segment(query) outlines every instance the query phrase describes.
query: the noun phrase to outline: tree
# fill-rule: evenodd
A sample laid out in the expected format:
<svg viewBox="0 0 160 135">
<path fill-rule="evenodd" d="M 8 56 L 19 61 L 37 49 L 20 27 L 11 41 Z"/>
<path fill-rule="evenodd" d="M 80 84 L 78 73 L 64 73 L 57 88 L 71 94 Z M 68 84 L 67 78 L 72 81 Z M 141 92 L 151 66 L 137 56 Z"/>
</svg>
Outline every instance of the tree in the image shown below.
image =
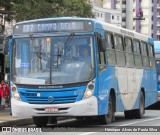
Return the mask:
<svg viewBox="0 0 160 135">
<path fill-rule="evenodd" d="M 42 18 L 56 17 L 69 16 L 88 17 L 94 17 L 94 15 L 92 12 L 92 7 L 89 1 L 90 0 L 1 0 L 2 2 L 2 6 L 6 8 L 4 9 L 7 10 L 14 14 L 14 18 L 13 17 L 8 15 L 8 20 L 16 19 L 14 20 L 18 21 L 28 20 Z"/>
</svg>

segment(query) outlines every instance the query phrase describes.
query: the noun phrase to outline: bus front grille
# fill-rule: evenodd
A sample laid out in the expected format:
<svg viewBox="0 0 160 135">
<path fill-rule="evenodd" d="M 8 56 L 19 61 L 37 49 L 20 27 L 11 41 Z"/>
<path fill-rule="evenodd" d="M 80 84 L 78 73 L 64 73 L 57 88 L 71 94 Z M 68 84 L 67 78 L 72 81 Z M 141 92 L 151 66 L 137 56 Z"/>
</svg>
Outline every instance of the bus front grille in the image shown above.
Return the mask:
<svg viewBox="0 0 160 135">
<path fill-rule="evenodd" d="M 53 101 L 51 103 L 48 98 L 49 97 L 37 98 L 38 97 L 34 98 L 30 98 L 28 97 L 26 98 L 28 103 L 33 104 L 57 104 L 68 103 L 72 103 L 76 101 L 77 97 L 78 96 L 72 96 L 68 97 L 53 97 Z"/>
<path fill-rule="evenodd" d="M 65 90 L 61 91 L 60 90 L 58 91 L 52 90 L 48 91 L 47 89 L 47 91 L 43 90 L 42 91 L 36 90 L 38 91 L 34 90 L 25 90 L 25 91 L 20 89 L 19 91 L 20 95 L 21 98 L 23 102 L 26 102 L 32 104 L 60 104 L 69 103 L 73 103 L 81 99 L 82 97 L 82 95 L 79 95 L 75 94 L 75 89 L 71 89 L 64 91 Z"/>
</svg>

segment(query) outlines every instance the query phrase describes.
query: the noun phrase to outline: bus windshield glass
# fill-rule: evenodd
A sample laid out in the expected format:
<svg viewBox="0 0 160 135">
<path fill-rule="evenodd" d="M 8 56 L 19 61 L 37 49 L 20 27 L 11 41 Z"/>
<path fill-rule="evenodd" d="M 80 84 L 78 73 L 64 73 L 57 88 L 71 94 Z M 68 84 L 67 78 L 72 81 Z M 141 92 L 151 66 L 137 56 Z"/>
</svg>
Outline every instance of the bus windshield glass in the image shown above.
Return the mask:
<svg viewBox="0 0 160 135">
<path fill-rule="evenodd" d="M 16 38 L 13 47 L 13 67 L 12 80 L 16 83 L 20 84 L 51 85 L 55 85 L 73 83 L 83 82 L 88 81 L 94 78 L 95 74 L 94 66 L 93 47 L 93 38 L 91 35 L 79 36 L 70 36 L 48 37 L 41 37 L 21 38 Z"/>
</svg>

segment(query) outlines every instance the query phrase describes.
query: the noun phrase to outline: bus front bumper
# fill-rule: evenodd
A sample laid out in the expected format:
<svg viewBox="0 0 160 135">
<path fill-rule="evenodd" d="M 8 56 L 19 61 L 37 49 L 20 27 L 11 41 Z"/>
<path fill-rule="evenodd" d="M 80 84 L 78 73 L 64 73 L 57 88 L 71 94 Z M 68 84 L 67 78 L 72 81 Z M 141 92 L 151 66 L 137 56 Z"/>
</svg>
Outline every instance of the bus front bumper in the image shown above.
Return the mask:
<svg viewBox="0 0 160 135">
<path fill-rule="evenodd" d="M 56 104 L 31 104 L 24 102 L 16 100 L 13 97 L 11 100 L 11 107 L 12 115 L 16 117 L 24 117 L 41 116 L 93 116 L 98 115 L 98 102 L 96 97 L 92 96 L 92 97 L 79 101 L 78 101 L 74 103 Z"/>
</svg>

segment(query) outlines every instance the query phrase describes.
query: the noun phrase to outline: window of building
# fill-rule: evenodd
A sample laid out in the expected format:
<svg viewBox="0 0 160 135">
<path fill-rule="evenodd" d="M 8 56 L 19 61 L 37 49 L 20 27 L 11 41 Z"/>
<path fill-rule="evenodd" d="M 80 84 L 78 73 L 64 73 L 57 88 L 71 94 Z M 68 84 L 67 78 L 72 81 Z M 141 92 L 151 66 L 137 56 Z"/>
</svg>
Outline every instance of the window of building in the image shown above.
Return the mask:
<svg viewBox="0 0 160 135">
<path fill-rule="evenodd" d="M 114 19 L 114 15 L 112 15 L 112 21 Z"/>
<path fill-rule="evenodd" d="M 101 17 L 102 19 L 103 15 L 101 12 Z"/>
<path fill-rule="evenodd" d="M 126 18 L 123 18 L 122 21 L 125 22 L 126 20 Z"/>
<path fill-rule="evenodd" d="M 119 20 L 119 16 L 117 16 L 117 20 Z"/>
<path fill-rule="evenodd" d="M 122 1 L 122 4 L 126 4 L 126 1 Z"/>
<path fill-rule="evenodd" d="M 154 19 L 153 15 L 152 17 L 152 21 Z"/>
<path fill-rule="evenodd" d="M 122 13 L 126 13 L 126 9 L 125 11 L 123 8 Z"/>
</svg>

